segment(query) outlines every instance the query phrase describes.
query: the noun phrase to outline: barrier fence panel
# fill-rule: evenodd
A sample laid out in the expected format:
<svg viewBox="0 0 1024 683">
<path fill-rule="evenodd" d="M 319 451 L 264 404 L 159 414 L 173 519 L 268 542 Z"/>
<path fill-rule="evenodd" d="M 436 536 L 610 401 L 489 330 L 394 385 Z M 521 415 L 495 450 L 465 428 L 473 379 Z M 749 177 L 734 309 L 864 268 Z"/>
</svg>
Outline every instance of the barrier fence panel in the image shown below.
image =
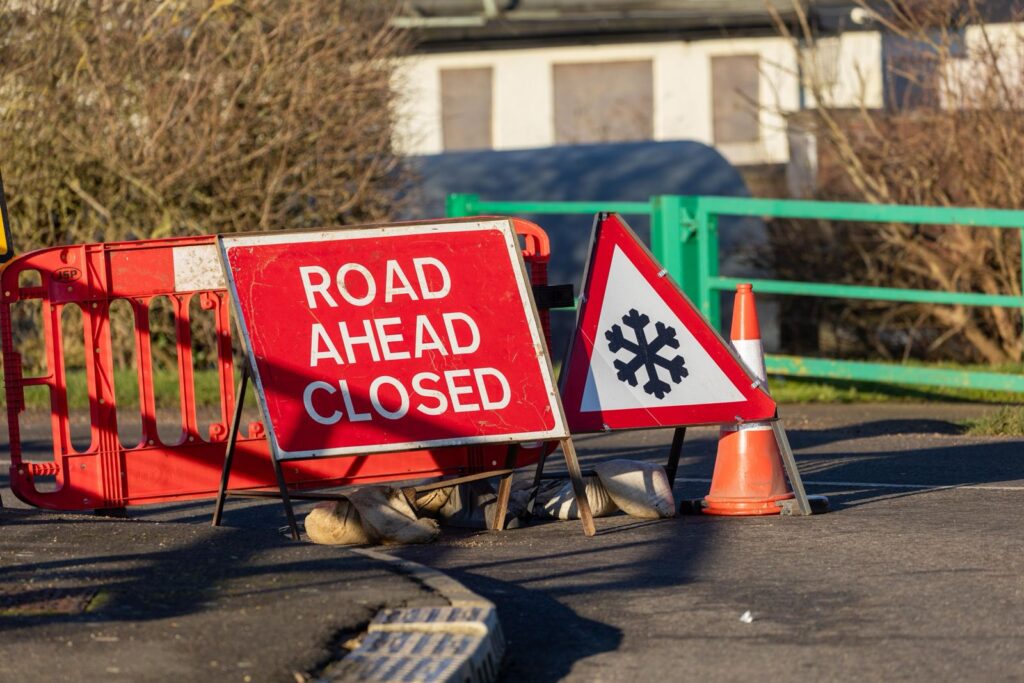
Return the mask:
<svg viewBox="0 0 1024 683">
<path fill-rule="evenodd" d="M 213 235 L 48 248 L 14 258 L 0 274 L 0 330 L 11 457 L 10 487 L 20 500 L 38 507 L 63 510 L 111 509 L 138 504 L 211 497 L 217 492 L 224 460 L 227 434 L 235 403 L 235 374 L 229 306 Z M 469 474 L 495 469 L 505 462 L 505 446 L 415 450 L 386 456 L 356 456 L 290 463 L 284 467 L 286 480 L 296 489 Z M 172 307 L 181 431 L 173 438 L 160 438 L 150 319 L 151 303 L 164 296 Z M 139 409 L 134 424 L 141 424 L 141 436 L 136 443 L 123 444 L 118 429 L 118 415 L 127 420 L 128 406 L 118 407 L 114 375 L 114 353 L 111 334 L 111 306 L 122 300 L 131 305 Z M 204 424 L 196 405 L 191 313 L 193 299 L 212 314 L 215 330 L 215 353 L 219 392 L 214 419 Z M 241 427 L 229 489 L 236 490 L 277 486 L 261 423 L 253 422 Z M 44 387 L 48 395 L 52 456 L 26 459 L 22 437 L 26 387 Z M 19 302 L 40 302 L 43 320 L 37 341 L 45 351 L 40 374 L 26 375 L 16 342 L 24 342 L 22 328 L 16 341 L 12 308 Z M 516 220 L 534 285 L 546 283 L 550 247 L 546 234 L 535 225 Z M 68 397 L 68 376 L 84 372 L 88 395 L 88 445 L 72 444 L 72 418 Z M 81 308 L 85 368 L 68 368 L 62 341 L 75 331 L 63 329 L 65 307 Z M 534 463 L 548 444 L 521 449 L 518 465 Z M 23 273 L 38 272 L 38 284 L 22 284 Z M 52 476 L 57 484 L 51 491 L 39 484 Z"/>
<path fill-rule="evenodd" d="M 718 222 L 722 216 L 829 220 L 847 222 L 873 222 L 986 227 L 1017 230 L 1024 246 L 1024 211 L 951 207 L 928 207 L 713 196 L 655 196 L 648 202 L 574 202 L 490 201 L 471 194 L 452 194 L 447 199 L 448 216 L 466 216 L 492 213 L 513 214 L 583 214 L 603 211 L 647 215 L 651 218 L 651 249 L 660 262 L 717 329 L 721 329 L 720 292 L 733 291 L 738 283 L 751 282 L 758 293 L 833 298 L 848 298 L 923 303 L 1024 308 L 1024 296 L 1018 293 L 994 294 L 937 291 L 756 278 L 731 278 L 719 274 Z M 771 374 L 875 382 L 1024 392 L 1024 376 L 1018 374 L 955 370 L 940 368 L 768 354 L 765 362 Z"/>
</svg>

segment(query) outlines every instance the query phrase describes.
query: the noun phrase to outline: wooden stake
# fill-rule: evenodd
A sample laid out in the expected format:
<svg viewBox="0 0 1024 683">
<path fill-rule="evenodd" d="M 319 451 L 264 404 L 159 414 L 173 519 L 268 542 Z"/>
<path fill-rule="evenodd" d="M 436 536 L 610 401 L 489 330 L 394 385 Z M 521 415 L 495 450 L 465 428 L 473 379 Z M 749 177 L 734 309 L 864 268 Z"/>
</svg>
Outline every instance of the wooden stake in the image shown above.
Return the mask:
<svg viewBox="0 0 1024 683">
<path fill-rule="evenodd" d="M 582 475 L 573 443 L 570 436 L 560 441 L 569 475 L 573 489 L 584 531 L 587 536 L 592 536 L 596 535 L 596 529 L 587 497 Z"/>
<path fill-rule="evenodd" d="M 504 528 L 510 497 L 513 476 L 514 472 L 510 472 L 501 478 L 498 489 L 495 513 L 490 529 L 501 532 Z M 514 470 L 519 444 L 512 444 L 508 447 L 505 464 L 505 469 Z"/>
</svg>

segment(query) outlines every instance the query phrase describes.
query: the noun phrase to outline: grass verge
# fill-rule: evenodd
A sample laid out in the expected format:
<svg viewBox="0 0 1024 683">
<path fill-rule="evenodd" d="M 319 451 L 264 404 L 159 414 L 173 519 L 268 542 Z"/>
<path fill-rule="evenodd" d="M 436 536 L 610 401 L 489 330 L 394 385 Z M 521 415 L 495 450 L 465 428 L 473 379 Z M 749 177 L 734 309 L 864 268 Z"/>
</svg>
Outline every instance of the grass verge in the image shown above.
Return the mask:
<svg viewBox="0 0 1024 683">
<path fill-rule="evenodd" d="M 896 385 L 840 380 L 830 380 L 781 376 L 769 376 L 771 394 L 778 403 L 825 403 L 934 402 L 960 402 L 1002 404 L 1024 403 L 1024 394 L 980 389 L 971 389 L 955 387 L 933 387 L 910 385 Z"/>
<path fill-rule="evenodd" d="M 965 421 L 966 434 L 974 436 L 1024 436 L 1024 406 L 1014 405 L 1016 406 L 1006 406 L 985 415 L 977 419 Z"/>
</svg>

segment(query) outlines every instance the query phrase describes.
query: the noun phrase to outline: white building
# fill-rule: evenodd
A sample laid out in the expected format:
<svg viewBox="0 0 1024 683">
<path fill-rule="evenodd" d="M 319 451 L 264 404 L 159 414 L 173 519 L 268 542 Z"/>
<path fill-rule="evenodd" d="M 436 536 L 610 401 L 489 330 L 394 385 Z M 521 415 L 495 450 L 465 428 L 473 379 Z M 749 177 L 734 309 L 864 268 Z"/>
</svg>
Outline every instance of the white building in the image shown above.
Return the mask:
<svg viewBox="0 0 1024 683">
<path fill-rule="evenodd" d="M 789 155 L 785 115 L 813 104 L 802 87 L 797 54 L 791 41 L 779 36 L 763 0 L 697 0 L 670 2 L 591 0 L 418 0 L 395 23 L 415 29 L 419 48 L 402 69 L 401 148 L 412 155 L 471 149 L 524 149 L 566 144 L 638 140 L 694 140 L 712 145 L 736 165 L 786 163 Z M 814 22 L 832 36 L 819 41 L 814 62 L 835 84 L 833 105 L 852 106 L 862 101 L 875 108 L 883 103 L 882 39 L 847 2 L 816 3 Z M 783 19 L 792 20 L 789 1 L 777 1 Z"/>
</svg>

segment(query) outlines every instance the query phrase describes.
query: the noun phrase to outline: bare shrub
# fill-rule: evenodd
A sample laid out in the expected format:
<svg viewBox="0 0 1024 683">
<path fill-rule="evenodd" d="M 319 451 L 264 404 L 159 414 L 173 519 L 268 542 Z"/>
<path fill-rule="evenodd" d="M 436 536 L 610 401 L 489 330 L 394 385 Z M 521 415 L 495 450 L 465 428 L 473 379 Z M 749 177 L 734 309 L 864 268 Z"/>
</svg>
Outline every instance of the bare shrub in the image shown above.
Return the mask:
<svg viewBox="0 0 1024 683">
<path fill-rule="evenodd" d="M 401 179 L 399 158 L 392 145 L 396 58 L 404 52 L 404 37 L 388 25 L 392 4 L 373 0 L 166 0 L 162 2 L 115 2 L 111 0 L 12 0 L 0 4 L 0 146 L 16 243 L 20 251 L 49 245 L 380 221 L 390 215 Z"/>
<path fill-rule="evenodd" d="M 370 0 L 338 2 L 311 0 L 295 3 L 272 0 L 217 1 L 181 0 L 157 3 L 124 3 L 101 0 L 51 0 L 8 4 L 0 14 L 0 50 L 4 104 L 0 111 L 0 134 L 11 209 L 20 236 L 34 245 L 303 226 L 378 219 L 388 214 L 397 159 L 392 147 L 393 58 L 401 51 L 402 38 L 387 26 L 387 5 Z"/>
<path fill-rule="evenodd" d="M 837 106 L 832 84 L 818 75 L 815 34 L 803 13 L 796 29 L 777 23 L 800 51 L 806 88 L 818 106 L 801 122 L 816 135 L 828 166 L 820 174 L 819 198 L 921 205 L 1024 209 L 1024 118 L 1019 113 L 1024 101 L 1024 38 L 1019 26 L 997 27 L 988 23 L 978 2 L 881 0 L 860 5 L 893 42 L 885 72 L 887 106 L 884 111 L 870 109 L 864 98 L 855 108 Z M 1021 294 L 1021 235 L 1014 230 L 877 223 L 868 227 L 843 226 L 842 238 L 831 243 L 847 265 L 836 279 L 881 286 L 944 291 L 971 291 L 989 294 Z M 893 357 L 920 357 L 992 362 L 1020 362 L 1024 356 L 1020 312 L 1016 309 L 937 305 L 852 303 L 843 307 L 843 324 L 878 354 Z"/>
</svg>

